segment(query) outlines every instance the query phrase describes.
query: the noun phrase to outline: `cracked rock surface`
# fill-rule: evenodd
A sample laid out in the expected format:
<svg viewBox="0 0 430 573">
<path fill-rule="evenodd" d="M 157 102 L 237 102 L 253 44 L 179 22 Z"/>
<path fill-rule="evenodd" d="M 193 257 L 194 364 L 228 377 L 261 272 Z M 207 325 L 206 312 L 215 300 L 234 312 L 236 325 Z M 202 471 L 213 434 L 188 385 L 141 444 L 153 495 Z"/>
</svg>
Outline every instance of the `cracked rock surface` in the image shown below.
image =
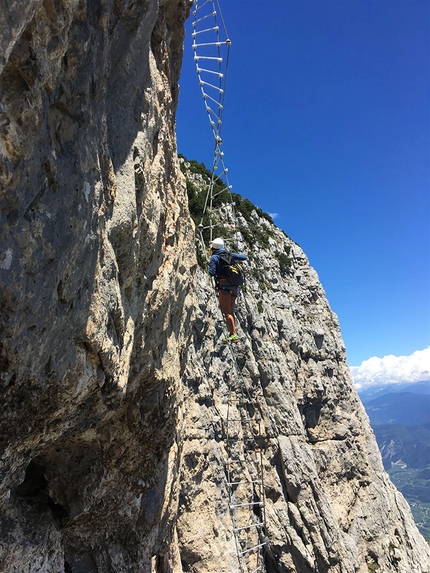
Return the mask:
<svg viewBox="0 0 430 573">
<path fill-rule="evenodd" d="M 13 0 L 1 7 L 0 142 L 1 235 L 0 270 L 1 463 L 0 572 L 111 572 L 150 571 L 158 553 L 165 552 L 172 538 L 179 458 L 178 426 L 181 415 L 180 351 L 183 345 L 184 304 L 191 266 L 195 265 L 184 183 L 178 167 L 175 138 L 175 116 L 185 19 L 190 8 L 183 0 L 154 1 Z"/>
<path fill-rule="evenodd" d="M 184 0 L 2 0 L 0 12 L 0 476 L 0 573 L 239 573 L 226 487 L 224 424 L 229 381 L 240 374 L 253 400 L 252 420 L 261 417 L 259 444 L 263 461 L 268 547 L 265 556 L 265 573 L 429 573 L 429 550 L 414 524 L 408 506 L 384 472 L 374 436 L 352 384 L 337 318 L 331 311 L 318 277 L 300 248 L 255 211 L 253 225 L 270 236 L 268 242 L 250 245 L 239 235 L 237 248 L 248 253 L 246 289 L 238 304 L 239 331 L 244 339 L 232 352 L 222 342 L 224 324 L 207 274 L 197 267 L 193 226 L 188 210 L 185 182 L 176 153 L 175 122 L 184 27 L 191 3 Z M 288 269 L 279 264 L 289 247 L 291 263 Z"/>
</svg>

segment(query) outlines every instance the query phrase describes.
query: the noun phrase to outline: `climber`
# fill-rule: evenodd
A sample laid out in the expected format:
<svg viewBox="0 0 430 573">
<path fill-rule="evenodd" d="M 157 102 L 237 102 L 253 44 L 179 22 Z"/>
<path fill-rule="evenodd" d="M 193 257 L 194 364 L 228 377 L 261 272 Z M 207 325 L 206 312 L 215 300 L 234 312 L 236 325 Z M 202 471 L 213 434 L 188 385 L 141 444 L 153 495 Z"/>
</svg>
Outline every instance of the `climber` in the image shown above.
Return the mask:
<svg viewBox="0 0 430 573">
<path fill-rule="evenodd" d="M 227 342 L 234 343 L 239 341 L 240 339 L 236 332 L 236 327 L 234 313 L 235 304 L 239 287 L 232 285 L 228 278 L 223 273 L 223 266 L 225 266 L 220 258 L 220 255 L 227 252 L 222 238 L 215 238 L 211 245 L 211 256 L 208 267 L 210 276 L 215 277 L 215 287 L 218 292 L 221 308 L 226 320 L 227 325 L 230 335 L 222 341 Z M 243 261 L 247 259 L 247 255 L 231 253 L 234 261 Z"/>
</svg>

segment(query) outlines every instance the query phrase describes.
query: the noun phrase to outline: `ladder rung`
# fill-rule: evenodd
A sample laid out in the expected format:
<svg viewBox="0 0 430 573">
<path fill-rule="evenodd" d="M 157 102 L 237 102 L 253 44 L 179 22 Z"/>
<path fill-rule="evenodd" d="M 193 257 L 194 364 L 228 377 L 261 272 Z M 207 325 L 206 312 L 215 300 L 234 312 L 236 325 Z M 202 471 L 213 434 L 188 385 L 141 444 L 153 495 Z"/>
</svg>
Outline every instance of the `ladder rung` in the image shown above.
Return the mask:
<svg viewBox="0 0 430 573">
<path fill-rule="evenodd" d="M 254 438 L 232 437 L 225 439 L 226 443 L 230 446 L 230 450 L 233 450 L 235 445 L 238 444 L 243 443 L 245 448 L 245 452 L 256 455 L 259 455 L 260 451 Z M 230 459 L 236 458 L 236 457 L 241 455 L 240 452 L 236 452 L 230 451 Z M 260 463 L 260 459 L 254 459 L 249 460 L 244 460 L 244 462 L 253 463 Z"/>
<path fill-rule="evenodd" d="M 229 47 L 230 43 L 227 41 L 216 41 L 218 42 L 214 42 L 200 43 L 199 44 L 193 43 L 192 46 L 194 49 L 198 47 L 215 46 L 219 47 L 222 45 L 228 45 Z"/>
<path fill-rule="evenodd" d="M 227 186 L 223 188 L 219 193 L 221 193 L 225 191 L 228 191 L 229 190 L 231 186 Z"/>
<path fill-rule="evenodd" d="M 263 502 L 261 501 L 257 502 L 252 502 L 241 504 L 230 504 L 230 508 L 233 509 L 239 507 L 248 507 L 257 505 L 261 507 L 263 506 Z"/>
<path fill-rule="evenodd" d="M 204 99 L 209 99 L 217 105 L 221 109 L 223 109 L 223 105 L 218 101 L 216 100 L 211 96 L 205 93 L 203 96 Z"/>
<path fill-rule="evenodd" d="M 216 11 L 213 12 L 208 14 L 200 18 L 195 20 L 195 22 L 193 22 L 193 27 L 195 27 L 196 23 L 198 23 L 212 16 L 215 17 L 216 15 Z"/>
<path fill-rule="evenodd" d="M 197 72 L 199 73 L 203 72 L 211 74 L 216 75 L 220 78 L 224 78 L 224 74 L 220 72 L 203 68 L 197 68 Z"/>
<path fill-rule="evenodd" d="M 254 546 L 242 552 L 238 553 L 239 556 L 241 556 L 251 552 L 264 546 L 267 545 L 267 542 L 264 542 L 264 543 Z"/>
<path fill-rule="evenodd" d="M 262 522 L 260 523 L 252 524 L 250 525 L 237 528 L 234 528 L 233 531 L 240 531 L 250 529 L 254 527 L 256 528 L 259 527 L 263 527 L 264 525 L 264 523 Z"/>
<path fill-rule="evenodd" d="M 252 403 L 247 400 L 242 400 L 242 398 L 235 397 L 231 397 L 233 398 L 230 398 L 230 404 L 233 405 L 232 402 L 235 401 L 236 401 L 236 406 L 246 406 Z"/>
<path fill-rule="evenodd" d="M 219 87 L 209 83 L 202 80 L 200 80 L 200 86 L 201 86 L 205 85 L 210 87 L 220 92 L 221 93 L 223 93 L 223 89 Z"/>
<path fill-rule="evenodd" d="M 230 464 L 247 463 L 254 463 L 259 464 L 261 460 L 255 459 L 246 460 L 242 458 L 238 458 L 240 459 L 232 460 L 227 460 L 226 464 Z"/>
<path fill-rule="evenodd" d="M 217 172 L 220 167 L 219 163 L 221 163 L 221 167 L 225 170 L 225 167 L 222 159 L 224 155 L 224 152 L 221 152 L 220 149 L 219 145 L 221 145 L 222 141 L 218 142 L 217 143 L 217 147 L 216 160 L 214 160 L 213 167 L 214 176 L 213 181 L 219 181 L 222 173 Z M 233 382 L 228 389 L 231 391 L 233 390 L 238 391 L 238 388 L 234 389 Z"/>
<path fill-rule="evenodd" d="M 191 35 L 194 39 L 198 34 L 200 34 L 212 31 L 219 31 L 219 27 L 217 26 L 210 28 L 197 31 L 197 30 L 192 33 Z"/>
<path fill-rule="evenodd" d="M 257 480 L 251 481 L 245 481 L 231 482 L 227 482 L 227 485 L 234 485 L 251 484 L 262 484 L 262 482 L 261 480 Z"/>
<path fill-rule="evenodd" d="M 211 125 L 215 132 L 217 132 L 219 131 L 219 127 L 217 127 L 217 125 L 219 126 L 223 123 L 222 122 L 215 112 L 214 112 L 209 108 L 207 108 L 207 112 L 209 116 L 209 120 Z M 211 112 L 216 117 L 217 121 L 215 122 L 210 116 Z M 214 197 L 216 196 L 214 195 L 213 195 Z"/>
<path fill-rule="evenodd" d="M 194 57 L 194 61 L 197 61 L 201 59 L 208 60 L 215 60 L 219 62 L 221 62 L 223 61 L 222 57 L 210 56 L 201 56 L 195 55 Z"/>
<path fill-rule="evenodd" d="M 214 115 L 217 120 L 218 125 L 222 124 L 222 120 L 220 118 L 217 114 L 217 112 L 213 110 L 205 102 L 206 108 L 206 110 L 209 115 L 212 114 Z M 215 194 L 212 196 L 214 197 L 217 195 Z M 212 119 L 211 122 L 212 124 Z"/>
<path fill-rule="evenodd" d="M 224 191 L 229 190 L 230 186 L 228 186 L 218 192 L 213 194 L 213 196 L 214 198 L 219 195 L 223 193 Z M 239 405 L 246 405 L 244 406 L 251 404 L 251 402 L 247 402 L 249 401 L 245 402 L 241 402 L 243 403 Z M 221 177 L 224 173 L 228 172 L 228 169 L 225 169 L 221 174 Z"/>
<path fill-rule="evenodd" d="M 251 572 L 249 573 L 255 573 L 262 570 L 263 568 L 263 566 L 261 565 L 259 566 Z"/>
<path fill-rule="evenodd" d="M 247 450 L 251 450 L 253 445 L 255 445 L 255 441 L 251 438 L 228 438 L 227 437 L 226 442 L 230 447 L 232 451 L 236 445 L 242 443 L 245 447 Z M 237 452 L 231 452 L 232 456 L 237 455 L 241 455 Z"/>
<path fill-rule="evenodd" d="M 194 0 L 195 7 L 193 13 L 194 14 L 196 14 L 198 10 L 201 10 L 204 6 L 210 2 L 210 0 L 206 0 L 200 5 L 197 4 L 197 0 Z"/>
</svg>

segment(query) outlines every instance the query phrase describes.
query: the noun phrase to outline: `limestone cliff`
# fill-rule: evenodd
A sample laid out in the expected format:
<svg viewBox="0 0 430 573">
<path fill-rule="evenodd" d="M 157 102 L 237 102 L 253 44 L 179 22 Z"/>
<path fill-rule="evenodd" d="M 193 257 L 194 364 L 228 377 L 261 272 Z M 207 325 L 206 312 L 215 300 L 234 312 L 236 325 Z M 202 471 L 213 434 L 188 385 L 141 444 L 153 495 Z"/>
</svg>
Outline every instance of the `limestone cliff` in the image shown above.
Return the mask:
<svg viewBox="0 0 430 573">
<path fill-rule="evenodd" d="M 0 572 L 8 573 L 169 573 L 239 572 L 227 502 L 223 426 L 228 381 L 239 372 L 262 416 L 260 443 L 264 464 L 268 541 L 264 564 L 267 572 L 429 573 L 429 550 L 414 526 L 409 509 L 384 474 L 375 440 L 351 382 L 337 319 L 330 310 L 323 289 L 300 248 L 256 212 L 242 219 L 236 247 L 249 254 L 247 287 L 237 313 L 244 342 L 235 349 L 236 361 L 221 340 L 223 323 L 207 274 L 196 265 L 193 225 L 188 211 L 185 182 L 176 155 L 175 122 L 184 22 L 189 10 L 188 0 L 2 0 L 0 12 L 0 230 L 0 335 L 1 411 Z M 268 240 L 256 240 L 263 230 Z"/>
<path fill-rule="evenodd" d="M 192 264 L 192 230 L 187 213 L 185 188 L 176 157 L 175 118 L 185 19 L 190 7 L 182 0 L 94 0 L 17 0 L 1 3 L 0 147 L 1 229 L 0 253 L 1 413 L 0 572 L 148 571 L 171 538 L 171 524 L 175 517 L 176 473 L 178 466 L 178 420 L 180 416 L 180 351 L 183 346 L 184 304 Z"/>
<path fill-rule="evenodd" d="M 249 255 L 245 266 L 248 279 L 238 303 L 237 317 L 243 342 L 235 345 L 232 353 L 222 342 L 225 326 L 207 273 L 199 269 L 195 286 L 198 301 L 193 321 L 193 343 L 188 347 L 184 382 L 187 389 L 180 504 L 177 528 L 186 571 L 238 571 L 237 564 L 225 558 L 235 554 L 225 476 L 222 471 L 228 455 L 223 437 L 229 384 L 240 375 L 250 394 L 251 417 L 262 416 L 259 444 L 264 462 L 267 532 L 270 542 L 266 555 L 267 572 L 321 572 L 366 573 L 370 571 L 414 573 L 430 571 L 429 549 L 415 526 L 408 505 L 391 483 L 383 468 L 378 448 L 367 417 L 353 386 L 337 317 L 331 310 L 318 278 L 300 247 L 270 222 L 270 218 L 257 210 L 250 212 L 249 202 L 244 216 L 239 216 L 235 238 L 229 243 L 233 249 Z M 186 170 L 192 188 L 204 188 L 205 175 L 192 173 L 192 166 Z M 231 209 L 226 205 L 221 210 L 221 224 L 231 231 Z M 202 530 L 204 534 L 199 544 L 195 542 Z"/>
</svg>

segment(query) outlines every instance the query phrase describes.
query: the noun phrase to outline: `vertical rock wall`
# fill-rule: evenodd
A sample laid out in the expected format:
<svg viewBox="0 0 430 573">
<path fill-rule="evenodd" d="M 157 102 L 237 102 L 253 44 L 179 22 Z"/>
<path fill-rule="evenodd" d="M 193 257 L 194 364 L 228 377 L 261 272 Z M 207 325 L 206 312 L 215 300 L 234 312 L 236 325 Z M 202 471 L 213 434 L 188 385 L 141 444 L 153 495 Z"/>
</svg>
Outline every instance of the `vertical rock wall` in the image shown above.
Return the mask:
<svg viewBox="0 0 430 573">
<path fill-rule="evenodd" d="M 190 267 L 192 231 L 187 212 L 183 179 L 176 164 L 175 115 L 182 50 L 183 24 L 190 7 L 183 0 L 62 0 L 16 1 L 1 4 L 0 114 L 0 322 L 1 414 L 0 572 L 150 571 L 158 559 L 154 556 L 169 542 L 175 509 L 175 476 L 178 464 L 177 422 L 180 415 L 180 353 L 185 296 Z"/>
</svg>

